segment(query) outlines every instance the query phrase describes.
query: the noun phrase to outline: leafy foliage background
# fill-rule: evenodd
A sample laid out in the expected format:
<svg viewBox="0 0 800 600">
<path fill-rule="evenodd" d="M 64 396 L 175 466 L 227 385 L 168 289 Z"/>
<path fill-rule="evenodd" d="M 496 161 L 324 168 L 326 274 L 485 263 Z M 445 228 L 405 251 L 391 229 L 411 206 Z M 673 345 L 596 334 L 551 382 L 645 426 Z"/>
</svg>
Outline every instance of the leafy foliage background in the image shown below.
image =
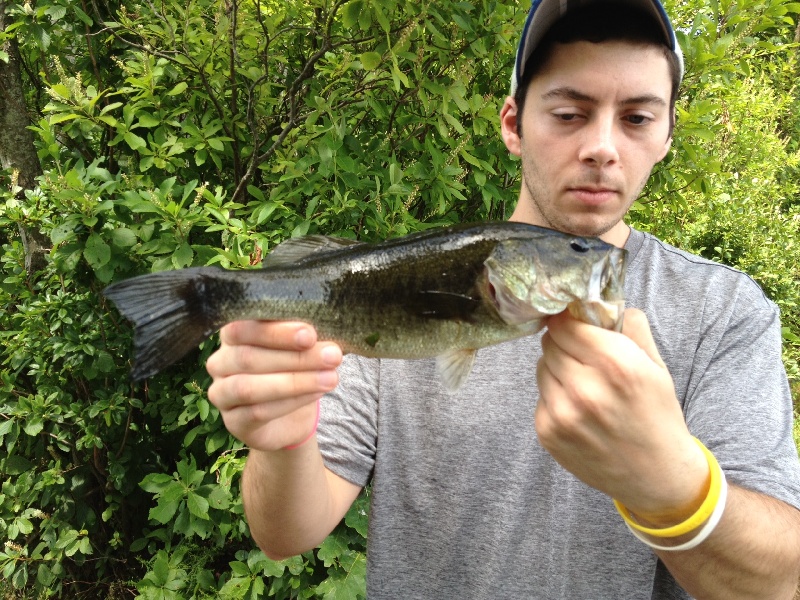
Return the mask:
<svg viewBox="0 0 800 600">
<path fill-rule="evenodd" d="M 500 140 L 497 115 L 508 85 L 518 34 L 529 5 L 510 1 L 432 2 L 353 0 L 286 2 L 274 0 L 189 0 L 183 3 L 57 0 L 0 3 L 7 15 L 0 60 L 9 61 L 9 43 L 21 49 L 27 108 L 41 171 L 35 186 L 23 186 L 13 168 L 0 173 L 0 457 L 0 565 L 3 593 L 19 597 L 92 598 L 355 598 L 363 596 L 368 492 L 358 500 L 341 525 L 316 551 L 274 563 L 253 547 L 242 513 L 238 484 L 246 450 L 228 435 L 204 393 L 209 382 L 203 366 L 215 343 L 209 340 L 193 356 L 140 386 L 127 379 L 132 330 L 99 294 L 107 283 L 143 272 L 208 264 L 248 268 L 284 238 L 317 232 L 374 241 L 436 225 L 507 217 L 519 192 L 517 165 Z M 797 22 L 800 4 L 781 0 L 668 1 L 688 62 L 673 149 L 630 214 L 631 223 L 673 243 L 744 270 L 758 281 L 783 311 L 786 365 L 797 397 L 800 378 L 800 310 L 798 303 L 800 175 Z M 44 233 L 49 247 L 43 267 L 27 271 L 20 227 Z"/>
</svg>

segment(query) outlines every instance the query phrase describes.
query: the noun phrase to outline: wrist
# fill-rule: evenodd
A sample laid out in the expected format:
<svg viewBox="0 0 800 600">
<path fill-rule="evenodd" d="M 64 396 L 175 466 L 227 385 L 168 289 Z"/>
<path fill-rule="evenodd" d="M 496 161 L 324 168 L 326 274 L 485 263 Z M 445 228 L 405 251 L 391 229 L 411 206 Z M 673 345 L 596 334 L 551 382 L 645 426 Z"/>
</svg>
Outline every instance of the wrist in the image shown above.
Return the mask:
<svg viewBox="0 0 800 600">
<path fill-rule="evenodd" d="M 714 455 L 697 439 L 693 438 L 699 448 L 703 453 L 709 471 L 708 482 L 704 498 L 695 511 L 684 520 L 665 527 L 653 527 L 651 523 L 644 522 L 640 516 L 634 514 L 626 507 L 614 499 L 615 506 L 633 535 L 653 548 L 660 550 L 684 550 L 696 547 L 708 537 L 719 522 L 725 507 L 727 496 L 727 484 L 725 476 Z"/>
<path fill-rule="evenodd" d="M 706 455 L 707 450 L 695 437 L 687 436 L 687 446 L 678 453 L 679 457 L 673 465 L 663 465 L 657 469 L 659 476 L 648 489 L 648 493 L 642 500 L 632 499 L 622 502 L 636 520 L 644 526 L 655 528 L 667 528 L 684 521 L 696 512 L 707 498 L 712 480 L 712 467 Z"/>
</svg>

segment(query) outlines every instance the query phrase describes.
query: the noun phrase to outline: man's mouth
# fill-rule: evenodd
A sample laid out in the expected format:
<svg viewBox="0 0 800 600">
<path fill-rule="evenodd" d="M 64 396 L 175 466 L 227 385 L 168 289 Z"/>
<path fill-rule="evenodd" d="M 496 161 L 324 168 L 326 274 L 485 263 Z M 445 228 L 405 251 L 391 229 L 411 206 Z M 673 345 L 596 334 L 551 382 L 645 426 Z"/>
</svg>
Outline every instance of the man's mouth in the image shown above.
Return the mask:
<svg viewBox="0 0 800 600">
<path fill-rule="evenodd" d="M 611 200 L 617 196 L 618 192 L 612 188 L 601 186 L 590 186 L 576 186 L 568 188 L 568 192 L 583 203 L 593 205 L 602 204 Z"/>
</svg>

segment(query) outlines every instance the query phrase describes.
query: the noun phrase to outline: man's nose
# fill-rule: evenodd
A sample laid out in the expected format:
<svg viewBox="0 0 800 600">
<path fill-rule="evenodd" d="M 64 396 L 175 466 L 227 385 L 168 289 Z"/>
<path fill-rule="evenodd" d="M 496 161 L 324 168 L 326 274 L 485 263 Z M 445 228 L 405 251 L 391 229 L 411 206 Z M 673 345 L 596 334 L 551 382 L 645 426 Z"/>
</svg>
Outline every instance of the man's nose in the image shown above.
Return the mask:
<svg viewBox="0 0 800 600">
<path fill-rule="evenodd" d="M 619 160 L 617 145 L 615 125 L 615 119 L 609 116 L 597 116 L 588 123 L 584 130 L 584 137 L 580 150 L 580 160 L 596 167 L 602 167 Z"/>
</svg>

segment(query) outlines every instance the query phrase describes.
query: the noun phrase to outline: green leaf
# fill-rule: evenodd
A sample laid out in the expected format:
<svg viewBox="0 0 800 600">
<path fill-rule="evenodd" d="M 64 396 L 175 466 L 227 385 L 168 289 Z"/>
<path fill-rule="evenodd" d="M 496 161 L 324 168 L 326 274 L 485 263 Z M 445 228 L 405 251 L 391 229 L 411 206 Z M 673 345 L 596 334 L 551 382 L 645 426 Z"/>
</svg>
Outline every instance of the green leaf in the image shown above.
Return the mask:
<svg viewBox="0 0 800 600">
<path fill-rule="evenodd" d="M 159 501 L 169 503 L 182 500 L 186 494 L 186 487 L 179 481 L 172 480 L 161 492 L 159 497 Z"/>
<path fill-rule="evenodd" d="M 24 432 L 29 436 L 34 437 L 38 435 L 44 428 L 44 424 L 41 418 L 37 416 L 31 416 L 25 421 L 25 425 L 23 428 Z"/>
<path fill-rule="evenodd" d="M 146 475 L 139 485 L 144 490 L 151 493 L 158 493 L 164 490 L 168 485 L 174 481 L 173 477 L 164 473 L 154 473 Z"/>
<path fill-rule="evenodd" d="M 188 88 L 188 84 L 184 81 L 182 81 L 177 84 L 170 90 L 167 93 L 168 96 L 173 96 L 178 95 L 184 92 Z"/>
<path fill-rule="evenodd" d="M 49 16 L 51 21 L 55 22 L 61 19 L 66 15 L 67 11 L 66 7 L 62 6 L 54 5 L 50 5 L 45 10 L 45 14 Z"/>
<path fill-rule="evenodd" d="M 180 499 L 172 502 L 160 502 L 154 507 L 149 510 L 149 518 L 163 524 L 169 523 L 173 518 L 180 504 Z"/>
<path fill-rule="evenodd" d="M 83 253 L 86 260 L 94 269 L 98 269 L 107 264 L 111 257 L 111 250 L 109 246 L 98 234 L 92 233 L 87 240 Z"/>
<path fill-rule="evenodd" d="M 28 568 L 27 564 L 23 563 L 18 566 L 11 579 L 12 584 L 15 588 L 20 589 L 24 588 L 27 584 L 28 580 Z M 13 560 L 10 564 L 14 565 Z"/>
<path fill-rule="evenodd" d="M 369 500 L 361 495 L 353 504 L 346 514 L 345 519 L 345 524 L 349 527 L 357 531 L 362 537 L 366 539 L 368 532 L 369 515 L 368 514 Z"/>
<path fill-rule="evenodd" d="M 113 230 L 110 235 L 111 240 L 114 245 L 121 248 L 127 248 L 136 244 L 137 240 L 136 234 L 131 229 L 124 227 L 120 227 L 120 228 Z"/>
<path fill-rule="evenodd" d="M 316 593 L 321 594 L 324 600 L 357 600 L 366 596 L 365 588 L 366 560 L 364 554 L 351 552 L 341 560 L 342 568 L 336 570 L 326 579 L 317 586 Z"/>
<path fill-rule="evenodd" d="M 394 162 L 390 164 L 389 170 L 390 180 L 391 185 L 395 185 L 399 183 L 403 176 L 403 172 L 399 165 Z"/>
<path fill-rule="evenodd" d="M 39 585 L 46 589 L 50 587 L 54 581 L 55 577 L 52 571 L 49 566 L 45 562 L 41 562 L 38 567 L 37 572 L 37 576 L 36 580 Z"/>
<path fill-rule="evenodd" d="M 20 533 L 24 535 L 30 534 L 33 530 L 33 524 L 30 520 L 23 517 L 18 517 L 15 521 L 16 524 Z"/>
<path fill-rule="evenodd" d="M 310 227 L 311 223 L 310 221 L 304 221 L 299 224 L 293 229 L 290 237 L 294 238 L 299 237 L 305 236 L 307 234 Z"/>
<path fill-rule="evenodd" d="M 93 550 L 90 539 L 87 537 L 83 537 L 80 541 L 79 548 L 80 552 L 85 555 L 89 555 L 93 554 Z"/>
<path fill-rule="evenodd" d="M 124 134 L 123 138 L 130 148 L 135 151 L 139 149 L 147 146 L 147 142 L 142 138 L 130 131 L 128 131 Z"/>
<path fill-rule="evenodd" d="M 151 128 L 156 127 L 162 123 L 161 120 L 154 117 L 150 114 L 146 113 L 138 113 L 139 119 L 137 123 L 138 126 L 146 128 Z"/>
<path fill-rule="evenodd" d="M 68 99 L 71 97 L 71 93 L 68 87 L 61 83 L 57 83 L 50 86 L 50 91 L 61 97 L 63 99 Z"/>
<path fill-rule="evenodd" d="M 76 226 L 76 222 L 72 220 L 69 220 L 55 227 L 51 232 L 51 240 L 55 247 L 56 246 L 73 237 Z"/>
<path fill-rule="evenodd" d="M 391 30 L 391 24 L 388 18 L 384 12 L 380 3 L 374 3 L 371 8 L 376 20 L 377 20 L 384 32 L 388 34 Z"/>
<path fill-rule="evenodd" d="M 177 248 L 172 257 L 172 262 L 175 268 L 183 268 L 191 265 L 194 255 L 192 248 L 188 242 L 185 242 Z"/>
<path fill-rule="evenodd" d="M 93 20 L 80 8 L 74 4 L 70 4 L 70 10 L 72 10 L 84 24 L 91 27 L 93 24 Z"/>
<path fill-rule="evenodd" d="M 219 152 L 223 152 L 225 148 L 223 142 L 218 138 L 208 138 L 207 141 L 208 145 L 213 149 Z"/>
<path fill-rule="evenodd" d="M 363 4 L 362 0 L 352 0 L 344 6 L 342 13 L 343 24 L 345 28 L 353 28 L 359 21 L 359 16 L 363 9 Z"/>
<path fill-rule="evenodd" d="M 61 114 L 56 114 L 50 115 L 47 119 L 49 124 L 54 125 L 68 121 L 80 118 L 82 116 L 74 113 L 63 113 Z"/>
<path fill-rule="evenodd" d="M 167 553 L 161 550 L 160 549 L 153 564 L 152 572 L 155 577 L 155 583 L 160 586 L 164 586 L 170 579 L 170 571 L 169 558 Z"/>
<path fill-rule="evenodd" d="M 346 539 L 346 535 L 340 530 L 338 530 L 327 537 L 320 546 L 317 552 L 318 557 L 322 560 L 325 566 L 329 567 L 338 561 L 339 558 L 349 551 L 349 546 Z"/>
<path fill-rule="evenodd" d="M 372 70 L 379 66 L 383 57 L 377 52 L 370 51 L 361 54 L 360 59 L 362 65 L 365 70 Z"/>
<path fill-rule="evenodd" d="M 202 519 L 208 519 L 209 502 L 201 496 L 193 492 L 190 492 L 187 497 L 187 505 L 191 513 L 195 516 Z"/>
<path fill-rule="evenodd" d="M 463 148 L 460 152 L 460 154 L 468 163 L 480 168 L 482 167 L 481 161 L 477 158 L 465 150 Z"/>
</svg>

